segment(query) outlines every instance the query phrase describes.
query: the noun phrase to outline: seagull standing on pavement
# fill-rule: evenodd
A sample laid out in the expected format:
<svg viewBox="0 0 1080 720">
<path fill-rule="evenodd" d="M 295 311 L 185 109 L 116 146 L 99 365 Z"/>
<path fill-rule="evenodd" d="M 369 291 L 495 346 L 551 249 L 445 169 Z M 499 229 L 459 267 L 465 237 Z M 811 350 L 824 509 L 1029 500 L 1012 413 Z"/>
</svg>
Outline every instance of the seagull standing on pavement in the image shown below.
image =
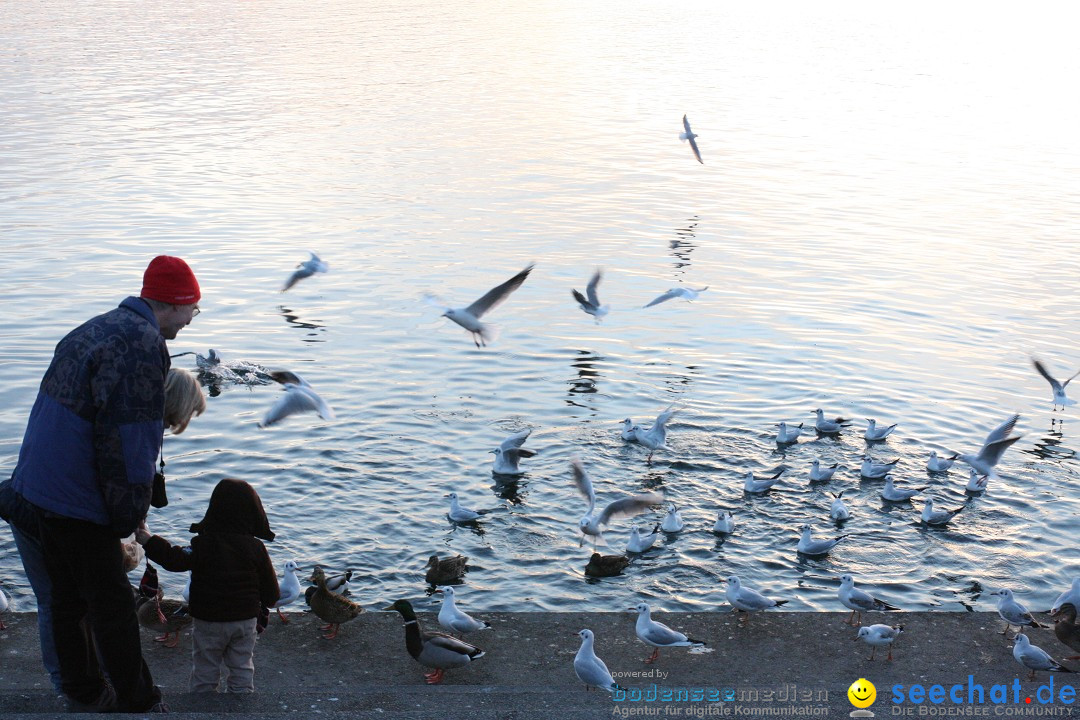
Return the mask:
<svg viewBox="0 0 1080 720">
<path fill-rule="evenodd" d="M 875 625 L 865 626 L 860 628 L 855 640 L 862 639 L 873 648 L 869 660 L 873 660 L 877 646 L 887 645 L 889 649 L 887 660 L 892 661 L 892 644 L 903 630 L 903 626 L 896 626 L 894 627 L 882 624 L 873 624 Z"/>
<path fill-rule="evenodd" d="M 1029 681 L 1034 681 L 1036 671 L 1072 673 L 1076 672 L 1063 666 L 1052 658 L 1047 652 L 1038 647 L 1031 644 L 1027 636 L 1019 631 L 1014 639 L 1013 657 L 1023 666 L 1031 670 Z"/>
<path fill-rule="evenodd" d="M 637 635 L 640 640 L 654 648 L 653 653 L 643 661 L 649 664 L 657 660 L 661 648 L 674 647 L 702 647 L 706 644 L 702 641 L 695 640 L 680 632 L 674 630 L 662 623 L 652 620 L 650 606 L 646 603 L 640 603 L 635 607 L 630 609 L 638 613 L 635 629 Z"/>
<path fill-rule="evenodd" d="M 846 624 L 854 626 L 861 623 L 861 616 L 863 612 L 878 611 L 896 611 L 897 607 L 876 598 L 855 586 L 853 578 L 850 574 L 840 576 L 841 584 L 837 594 L 841 603 L 853 611 Z"/>
<path fill-rule="evenodd" d="M 594 650 L 594 633 L 588 629 L 583 629 L 576 634 L 583 640 L 574 660 L 574 667 L 577 677 L 586 685 L 586 689 L 594 687 L 613 693 L 617 690 L 625 690 L 614 681 L 606 665 L 596 654 Z"/>
</svg>

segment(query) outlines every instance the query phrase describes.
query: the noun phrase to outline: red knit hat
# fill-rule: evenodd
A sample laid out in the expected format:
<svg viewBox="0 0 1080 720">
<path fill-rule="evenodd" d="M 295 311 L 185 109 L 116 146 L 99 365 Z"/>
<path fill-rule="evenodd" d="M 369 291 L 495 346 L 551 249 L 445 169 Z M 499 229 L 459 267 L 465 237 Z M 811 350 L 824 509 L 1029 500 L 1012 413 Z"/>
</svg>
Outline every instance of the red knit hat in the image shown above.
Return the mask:
<svg viewBox="0 0 1080 720">
<path fill-rule="evenodd" d="M 172 304 L 183 305 L 197 303 L 201 297 L 200 288 L 193 272 L 183 259 L 171 256 L 163 255 L 153 258 L 144 273 L 141 297 Z"/>
</svg>

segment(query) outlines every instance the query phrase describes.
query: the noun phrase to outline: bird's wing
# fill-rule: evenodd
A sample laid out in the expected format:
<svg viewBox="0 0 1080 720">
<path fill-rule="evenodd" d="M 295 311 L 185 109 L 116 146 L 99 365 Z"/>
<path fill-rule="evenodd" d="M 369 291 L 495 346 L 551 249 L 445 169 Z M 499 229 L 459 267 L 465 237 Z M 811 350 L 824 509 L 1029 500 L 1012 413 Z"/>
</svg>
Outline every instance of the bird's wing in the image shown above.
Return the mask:
<svg viewBox="0 0 1080 720">
<path fill-rule="evenodd" d="M 1023 436 L 1017 435 L 1018 436 L 1006 437 L 989 443 L 983 447 L 977 457 L 977 459 L 990 465 L 996 465 L 999 461 L 1005 450 Z"/>
<path fill-rule="evenodd" d="M 271 370 L 268 374 L 270 378 L 279 383 L 284 384 L 292 384 L 300 386 L 310 386 L 310 384 L 299 375 L 289 370 Z"/>
<path fill-rule="evenodd" d="M 533 457 L 537 454 L 536 451 L 523 448 L 511 448 L 503 451 L 504 456 L 509 460 L 516 461 L 522 457 L 527 458 Z"/>
<path fill-rule="evenodd" d="M 849 597 L 849 602 L 864 610 L 873 610 L 875 607 L 875 598 L 867 592 L 857 588 L 853 588 Z"/>
<path fill-rule="evenodd" d="M 466 308 L 466 311 L 478 319 L 484 314 L 498 305 L 523 283 L 535 266 L 531 263 L 523 270 L 505 282 L 491 289 L 479 299 Z"/>
<path fill-rule="evenodd" d="M 1057 391 L 1063 387 L 1063 385 L 1053 377 L 1049 373 L 1041 361 L 1033 358 L 1032 361 L 1035 368 L 1043 378 L 1047 380 L 1053 389 Z"/>
<path fill-rule="evenodd" d="M 687 637 L 683 634 L 678 632 L 659 622 L 652 621 L 650 625 L 646 627 L 641 635 L 643 640 L 660 645 L 668 645 L 680 642 L 687 642 Z"/>
<path fill-rule="evenodd" d="M 598 305 L 584 296 L 576 289 L 572 289 L 572 294 L 575 300 L 585 308 L 596 309 Z"/>
<path fill-rule="evenodd" d="M 1012 433 L 1016 423 L 1019 419 L 1019 414 L 1013 414 L 1013 415 L 989 433 L 985 441 L 983 450 L 991 444 L 1006 438 Z"/>
<path fill-rule="evenodd" d="M 688 138 L 690 146 L 693 152 L 695 157 L 699 163 L 703 164 L 703 162 L 700 151 L 696 142 L 696 140 L 693 136 L 689 136 Z"/>
<path fill-rule="evenodd" d="M 469 655 L 479 650 L 479 648 L 467 642 L 442 633 L 427 633 L 425 640 L 428 645 L 437 650 L 448 651 L 457 654 Z"/>
<path fill-rule="evenodd" d="M 689 135 L 692 131 L 686 114 L 683 115 L 682 121 L 685 131 Z"/>
<path fill-rule="evenodd" d="M 666 424 L 677 411 L 673 407 L 669 407 L 659 415 L 651 429 L 663 428 Z"/>
<path fill-rule="evenodd" d="M 515 448 L 520 448 L 524 443 L 531 433 L 532 429 L 526 429 L 510 436 L 503 440 L 499 447 L 504 451 Z"/>
<path fill-rule="evenodd" d="M 663 503 L 663 497 L 656 493 L 644 493 L 623 498 L 609 503 L 602 512 L 598 521 L 599 525 L 605 525 L 613 519 L 635 515 L 647 509 L 651 506 Z"/>
<path fill-rule="evenodd" d="M 586 293 L 589 301 L 594 307 L 599 307 L 600 303 L 598 297 L 597 288 L 602 276 L 602 272 L 598 269 L 591 278 L 586 288 Z"/>
<path fill-rule="evenodd" d="M 1078 376 L 1080 376 L 1080 370 L 1078 372 L 1066 380 L 1061 384 L 1062 390 L 1067 387 L 1070 382 Z"/>
<path fill-rule="evenodd" d="M 673 298 L 681 295 L 678 289 L 671 289 L 654 299 L 645 306 L 647 308 L 661 303 Z"/>
<path fill-rule="evenodd" d="M 571 459 L 572 476 L 574 484 L 578 490 L 589 502 L 589 513 L 590 515 L 595 507 L 596 498 L 594 490 L 591 480 L 580 459 L 575 457 Z"/>
</svg>

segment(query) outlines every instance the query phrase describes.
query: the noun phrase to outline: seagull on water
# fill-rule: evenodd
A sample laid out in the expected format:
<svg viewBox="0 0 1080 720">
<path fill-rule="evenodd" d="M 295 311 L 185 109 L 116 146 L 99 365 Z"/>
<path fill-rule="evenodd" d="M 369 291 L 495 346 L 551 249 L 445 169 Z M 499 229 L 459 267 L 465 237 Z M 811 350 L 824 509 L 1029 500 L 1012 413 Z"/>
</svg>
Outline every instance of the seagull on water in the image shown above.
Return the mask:
<svg viewBox="0 0 1080 720">
<path fill-rule="evenodd" d="M 310 259 L 298 264 L 296 269 L 287 280 L 281 291 L 284 292 L 288 290 L 301 280 L 310 277 L 316 273 L 326 273 L 329 266 L 314 253 L 309 251 Z"/>
<path fill-rule="evenodd" d="M 818 408 L 814 412 L 816 415 L 815 427 L 816 431 L 822 434 L 838 434 L 851 422 L 841 417 L 830 420 L 826 419 L 822 409 Z"/>
<path fill-rule="evenodd" d="M 890 435 L 897 426 L 897 423 L 886 427 L 878 427 L 875 419 L 867 419 L 868 426 L 864 434 L 864 439 L 871 442 L 884 440 Z"/>
<path fill-rule="evenodd" d="M 1031 670 L 1029 681 L 1034 681 L 1036 671 L 1073 673 L 1076 672 L 1062 665 L 1056 661 L 1045 651 L 1038 647 L 1031 644 L 1027 636 L 1023 632 L 1018 632 L 1014 639 L 1013 657 L 1025 667 Z"/>
<path fill-rule="evenodd" d="M 684 634 L 674 630 L 662 623 L 651 619 L 650 606 L 646 603 L 640 603 L 632 609 L 638 613 L 635 629 L 638 638 L 644 643 L 653 647 L 655 651 L 643 662 L 651 663 L 657 660 L 661 648 L 676 647 L 703 647 L 706 643 L 690 638 Z"/>
<path fill-rule="evenodd" d="M 862 463 L 860 471 L 861 477 L 869 479 L 877 479 L 884 478 L 895 466 L 899 462 L 899 458 L 890 462 L 884 463 L 878 463 L 873 461 L 869 456 L 865 456 Z"/>
<path fill-rule="evenodd" d="M 459 503 L 457 492 L 450 492 L 447 496 L 450 500 L 450 507 L 448 512 L 448 516 L 451 521 L 455 523 L 470 523 L 475 521 L 492 510 L 488 509 L 483 509 L 478 511 L 463 507 Z"/>
<path fill-rule="evenodd" d="M 463 634 L 491 628 L 489 623 L 477 620 L 457 608 L 455 601 L 455 591 L 453 587 L 447 586 L 435 591 L 443 594 L 443 601 L 438 616 L 438 623 L 446 630 Z"/>
<path fill-rule="evenodd" d="M 990 593 L 991 596 L 997 596 L 997 610 L 1000 617 L 1008 624 L 999 634 L 1006 635 L 1011 626 L 1040 628 L 1045 627 L 1034 619 L 1024 605 L 1015 600 L 1011 589 L 1005 588 Z"/>
<path fill-rule="evenodd" d="M 588 688 L 595 687 L 612 693 L 616 690 L 626 690 L 614 682 L 610 672 L 604 662 L 594 652 L 594 633 L 588 629 L 583 629 L 576 634 L 583 640 L 574 660 L 574 667 L 576 675 Z"/>
<path fill-rule="evenodd" d="M 801 434 L 803 423 L 799 423 L 797 426 L 793 426 L 789 428 L 785 421 L 780 421 L 776 439 L 776 444 L 781 445 L 795 443 Z"/>
<path fill-rule="evenodd" d="M 965 488 L 965 492 L 969 494 L 976 494 L 984 492 L 987 488 L 988 476 L 985 475 L 981 476 L 973 469 L 969 469 L 969 479 Z"/>
<path fill-rule="evenodd" d="M 1032 358 L 1033 365 L 1042 377 L 1047 380 L 1052 389 L 1053 395 L 1052 401 L 1053 405 L 1053 410 L 1056 410 L 1058 405 L 1061 405 L 1063 410 L 1066 405 L 1075 405 L 1077 401 L 1069 399 L 1066 395 L 1066 388 L 1071 380 L 1080 375 L 1080 371 L 1063 382 L 1059 381 L 1050 375 L 1042 362 L 1037 359 Z"/>
<path fill-rule="evenodd" d="M 527 429 L 508 437 L 496 448 L 489 452 L 495 454 L 493 465 L 493 473 L 499 475 L 519 476 L 525 474 L 519 467 L 520 458 L 529 458 L 535 456 L 537 452 L 522 447 L 524 443 L 531 433 L 531 429 Z"/>
<path fill-rule="evenodd" d="M 599 540 L 603 540 L 602 532 L 605 525 L 615 518 L 637 515 L 652 506 L 663 503 L 663 497 L 656 493 L 646 493 L 629 496 L 613 501 L 604 507 L 602 511 L 596 514 L 596 498 L 592 482 L 580 458 L 575 457 L 571 459 L 572 478 L 576 488 L 589 502 L 589 509 L 579 522 L 579 528 L 583 534 L 582 543 L 585 535 L 590 535 Z"/>
<path fill-rule="evenodd" d="M 797 551 L 803 555 L 812 556 L 820 556 L 826 554 L 842 540 L 848 536 L 843 535 L 828 539 L 812 539 L 812 526 L 808 524 L 801 525 L 801 537 L 797 545 Z"/>
<path fill-rule="evenodd" d="M 630 418 L 626 418 L 622 421 L 623 425 L 623 428 L 621 432 L 621 439 L 626 442 L 638 443 L 637 433 L 643 431 L 639 425 L 635 425 Z M 644 431 L 648 431 L 647 427 Z"/>
<path fill-rule="evenodd" d="M 772 488 L 778 482 L 780 477 L 786 470 L 786 468 L 781 467 L 770 477 L 763 479 L 759 479 L 755 477 L 752 471 L 747 471 L 744 481 L 744 490 L 746 493 L 757 494 L 763 493 Z"/>
<path fill-rule="evenodd" d="M 851 513 L 842 499 L 842 496 L 845 491 L 833 495 L 834 499 L 830 508 L 830 518 L 836 522 L 842 522 L 850 519 Z"/>
<path fill-rule="evenodd" d="M 666 533 L 677 533 L 682 531 L 685 526 L 680 514 L 676 505 L 671 503 L 668 512 L 661 524 L 661 530 Z"/>
<path fill-rule="evenodd" d="M 933 498 L 927 498 L 924 505 L 920 516 L 923 523 L 934 526 L 944 526 L 958 514 L 964 510 L 964 505 L 952 510 L 933 510 Z"/>
<path fill-rule="evenodd" d="M 654 545 L 660 534 L 661 523 L 657 523 L 651 532 L 645 535 L 641 534 L 637 525 L 633 526 L 626 547 L 626 552 L 631 553 L 642 553 L 648 550 Z"/>
<path fill-rule="evenodd" d="M 755 590 L 742 586 L 740 579 L 732 574 L 726 581 L 725 595 L 727 600 L 737 611 L 747 613 L 780 606 L 787 603 L 787 600 L 774 600 L 766 597 Z M 748 624 L 749 620 L 749 614 L 747 614 L 743 625 Z"/>
<path fill-rule="evenodd" d="M 489 325 L 480 322 L 481 317 L 507 299 L 511 293 L 521 286 L 535 266 L 531 264 L 520 272 L 505 282 L 493 288 L 469 306 L 462 308 L 443 307 L 432 295 L 424 296 L 428 302 L 444 310 L 443 315 L 467 330 L 471 335 L 476 347 L 485 346 L 493 337 L 493 328 Z"/>
<path fill-rule="evenodd" d="M 696 141 L 698 135 L 692 132 L 691 128 L 686 115 L 684 114 L 682 121 L 684 129 L 684 132 L 680 133 L 679 139 L 683 141 L 689 141 L 690 145 L 695 157 L 699 163 L 704 164 Z"/>
<path fill-rule="evenodd" d="M 652 426 L 646 430 L 639 429 L 635 431 L 635 437 L 638 443 L 647 446 L 650 450 L 647 460 L 649 464 L 656 449 L 670 450 L 666 445 L 667 430 L 666 425 L 676 412 L 671 406 L 660 414 Z"/>
<path fill-rule="evenodd" d="M 892 645 L 895 640 L 903 630 L 903 626 L 896 626 L 894 627 L 882 624 L 873 624 L 875 625 L 865 626 L 860 628 L 855 640 L 862 639 L 873 648 L 869 660 L 873 660 L 877 647 L 885 645 L 889 646 L 889 652 L 886 660 L 892 660 Z"/>
<path fill-rule="evenodd" d="M 884 500 L 892 502 L 901 502 L 908 501 L 917 494 L 927 489 L 927 486 L 916 488 L 895 488 L 891 474 L 886 477 L 886 483 L 883 489 L 881 490 L 880 495 Z"/>
<path fill-rule="evenodd" d="M 936 451 L 931 451 L 927 464 L 927 470 L 931 472 L 946 472 L 951 468 L 958 456 L 954 454 L 950 457 L 939 457 Z"/>
<path fill-rule="evenodd" d="M 596 323 L 600 322 L 601 318 L 609 312 L 610 307 L 606 305 L 601 306 L 597 292 L 597 287 L 602 277 L 602 272 L 597 269 L 586 286 L 586 295 L 582 295 L 578 290 L 572 288 L 572 294 L 574 298 L 579 304 L 582 310 L 586 313 L 594 316 Z"/>
<path fill-rule="evenodd" d="M 730 510 L 725 511 L 718 511 L 717 518 L 713 527 L 713 532 L 719 534 L 729 534 L 733 533 L 735 526 L 734 518 Z"/>
<path fill-rule="evenodd" d="M 1012 435 L 1016 422 L 1020 419 L 1020 414 L 1014 414 L 990 432 L 978 453 L 958 454 L 956 458 L 967 464 L 981 475 L 997 478 L 995 468 L 1004 452 L 1014 443 L 1020 439 L 1021 435 Z"/>
<path fill-rule="evenodd" d="M 862 612 L 879 611 L 895 611 L 899 608 L 876 598 L 855 586 L 852 575 L 846 573 L 840 577 L 841 583 L 838 594 L 841 603 L 853 611 L 846 624 L 854 626 L 861 623 L 861 616 Z"/>
<path fill-rule="evenodd" d="M 654 306 L 674 298 L 683 298 L 689 301 L 697 300 L 698 295 L 708 289 L 709 286 L 699 289 L 695 289 L 684 287 L 672 288 L 657 297 L 644 306 L 646 308 Z"/>
<path fill-rule="evenodd" d="M 819 483 L 831 480 L 838 467 L 838 463 L 822 468 L 818 459 L 814 459 L 811 464 L 811 469 L 809 479 L 811 483 Z"/>
</svg>

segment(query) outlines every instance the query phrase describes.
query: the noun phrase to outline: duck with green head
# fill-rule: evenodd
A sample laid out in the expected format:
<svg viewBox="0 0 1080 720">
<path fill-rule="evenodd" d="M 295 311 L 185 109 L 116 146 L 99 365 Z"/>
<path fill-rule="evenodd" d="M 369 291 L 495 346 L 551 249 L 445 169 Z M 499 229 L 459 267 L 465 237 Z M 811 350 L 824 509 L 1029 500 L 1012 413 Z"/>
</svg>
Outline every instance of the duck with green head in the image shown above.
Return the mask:
<svg viewBox="0 0 1080 720">
<path fill-rule="evenodd" d="M 403 599 L 384 609 L 398 611 L 404 620 L 406 649 L 415 660 L 426 667 L 434 668 L 433 672 L 424 674 L 427 684 L 435 684 L 440 682 L 446 669 L 462 667 L 484 656 L 484 651 L 472 644 L 443 633 L 433 632 L 426 632 L 422 629 L 410 603 Z"/>
</svg>

